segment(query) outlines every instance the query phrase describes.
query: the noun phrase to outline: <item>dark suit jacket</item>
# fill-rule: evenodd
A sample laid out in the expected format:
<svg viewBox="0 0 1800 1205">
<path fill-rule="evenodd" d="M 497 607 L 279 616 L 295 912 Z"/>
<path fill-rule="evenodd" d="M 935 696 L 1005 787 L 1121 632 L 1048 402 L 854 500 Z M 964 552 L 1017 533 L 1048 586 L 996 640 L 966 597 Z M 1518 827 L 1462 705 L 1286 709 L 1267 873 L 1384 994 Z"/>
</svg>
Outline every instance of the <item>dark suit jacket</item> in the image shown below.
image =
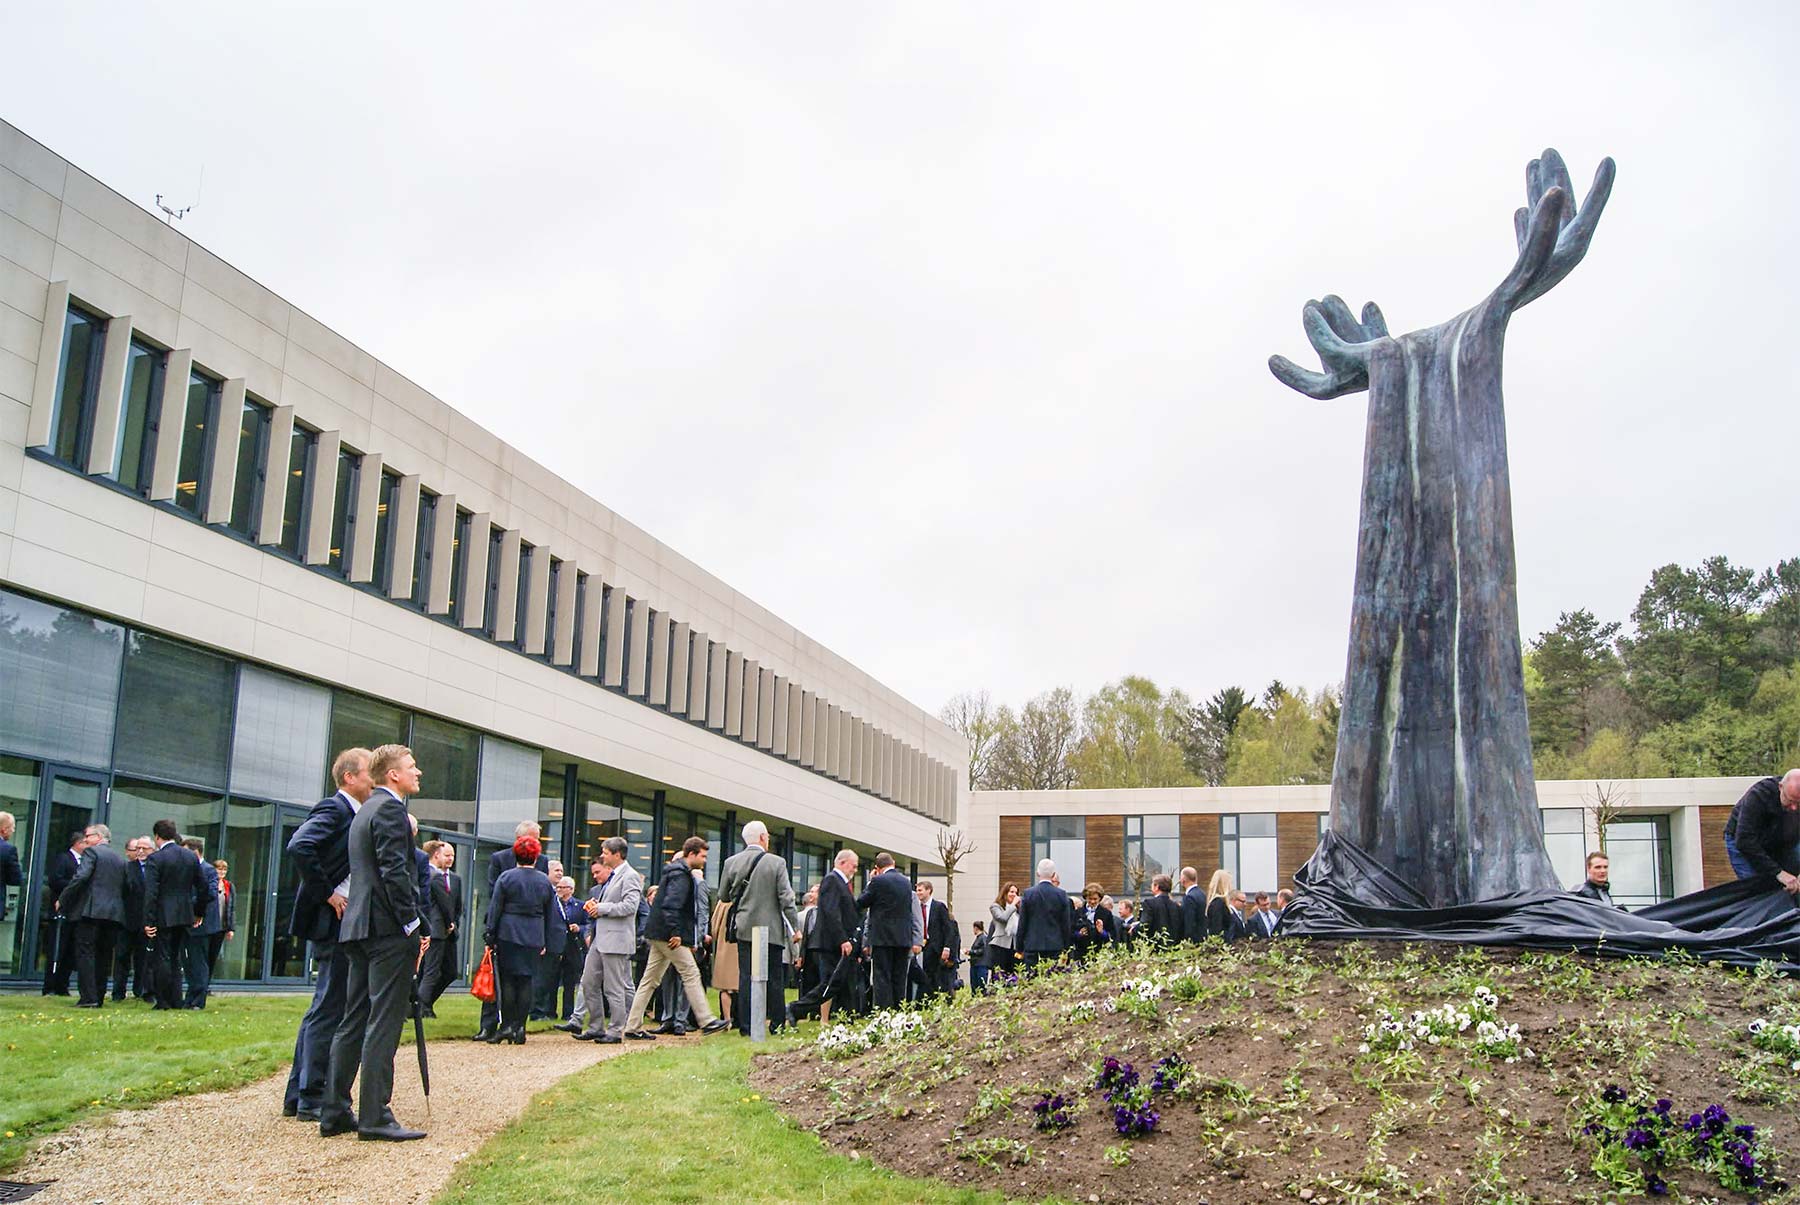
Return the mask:
<svg viewBox="0 0 1800 1205">
<path fill-rule="evenodd" d="M 196 931 L 199 935 L 206 936 L 223 931 L 225 927 L 220 906 L 220 876 L 211 861 L 196 856 L 199 872 L 204 883 L 207 896 L 206 906 L 201 925 Z"/>
<path fill-rule="evenodd" d="M 126 928 L 135 932 L 144 926 L 146 881 L 144 860 L 135 861 L 128 858 L 125 877 L 126 885 Z"/>
<path fill-rule="evenodd" d="M 430 857 L 423 849 L 415 847 L 413 851 L 417 881 L 420 911 L 422 915 L 428 914 L 430 905 L 429 889 L 431 868 Z"/>
<path fill-rule="evenodd" d="M 126 896 L 136 885 L 127 881 L 127 859 L 108 844 L 98 844 L 85 850 L 75 875 L 60 897 L 63 915 L 71 919 L 106 921 L 122 925 L 126 923 L 128 912 Z"/>
<path fill-rule="evenodd" d="M 933 898 L 926 908 L 926 924 L 921 956 L 924 966 L 928 969 L 943 969 L 943 952 L 952 947 L 952 933 L 956 932 L 955 947 L 952 951 L 954 957 L 960 957 L 960 932 L 951 921 L 947 907 L 942 902 Z"/>
<path fill-rule="evenodd" d="M 534 872 L 531 868 L 516 866 L 499 877 L 490 900 L 484 935 L 488 946 L 497 946 L 501 941 L 560 954 L 562 944 L 557 938 L 562 925 L 557 911 L 555 893 L 546 874 Z"/>
<path fill-rule="evenodd" d="M 1068 947 L 1072 938 L 1072 909 L 1066 891 L 1047 880 L 1041 880 L 1021 895 L 1019 903 L 1020 929 L 1014 948 L 1019 952 L 1044 953 L 1059 953 Z"/>
<path fill-rule="evenodd" d="M 684 945 L 695 946 L 698 919 L 693 874 L 684 857 L 678 854 L 664 869 L 645 932 L 646 937 L 650 942 L 666 941 L 672 937 L 680 937 Z"/>
<path fill-rule="evenodd" d="M 413 847 L 405 803 L 384 788 L 378 788 L 356 815 L 349 829 L 350 894 L 340 929 L 340 941 L 354 941 L 402 935 L 420 917 L 416 868 L 411 855 Z"/>
<path fill-rule="evenodd" d="M 1116 940 L 1119 936 L 1117 923 L 1112 911 L 1103 906 L 1095 907 L 1094 922 L 1091 928 L 1084 903 L 1076 909 L 1073 921 L 1077 943 L 1090 946 Z"/>
<path fill-rule="evenodd" d="M 1158 933 L 1164 934 L 1165 940 L 1180 941 L 1183 937 L 1185 930 L 1180 903 L 1172 896 L 1165 894 L 1152 894 L 1144 903 L 1141 911 L 1138 935 L 1147 939 Z"/>
<path fill-rule="evenodd" d="M 557 898 L 553 887 L 552 892 L 552 910 L 555 916 L 555 922 L 552 926 L 552 939 L 546 946 L 547 953 L 553 957 L 561 955 L 572 940 L 579 945 L 582 939 L 579 933 L 570 933 L 568 926 L 573 923 L 579 927 L 587 920 L 580 897 L 573 896 L 564 904 Z"/>
<path fill-rule="evenodd" d="M 145 863 L 144 926 L 162 929 L 189 929 L 195 920 L 203 916 L 208 902 L 205 882 L 200 875 L 200 864 L 191 851 L 177 842 L 168 842 L 151 854 Z"/>
<path fill-rule="evenodd" d="M 1220 896 L 1213 899 L 1207 906 L 1205 920 L 1207 937 L 1222 936 L 1227 943 L 1233 942 L 1244 936 L 1245 930 L 1241 914 L 1231 907 L 1225 897 Z"/>
<path fill-rule="evenodd" d="M 837 952 L 845 941 L 857 942 L 858 909 L 847 884 L 834 869 L 827 872 L 818 888 L 816 919 L 807 948 Z M 910 947 L 910 913 L 906 913 L 907 937 L 901 944 Z M 905 883 L 904 876 L 896 875 L 900 882 Z"/>
<path fill-rule="evenodd" d="M 429 933 L 434 941 L 447 940 L 452 936 L 449 928 L 457 923 L 460 910 L 462 888 L 459 877 L 452 871 L 449 875 L 449 887 L 446 891 L 444 874 L 434 869 L 431 873 L 427 893 L 428 906 L 425 911 Z"/>
<path fill-rule="evenodd" d="M 868 913 L 867 944 L 871 947 L 912 947 L 912 910 L 917 907 L 917 900 L 912 886 L 905 875 L 895 868 L 869 878 L 863 892 L 856 898 L 855 907 Z"/>
<path fill-rule="evenodd" d="M 517 866 L 517 861 L 512 849 L 508 847 L 494 852 L 490 855 L 487 872 L 490 895 L 501 874 Z M 548 876 L 548 859 L 541 855 L 532 867 Z"/>
<path fill-rule="evenodd" d="M 337 941 L 341 921 L 326 901 L 338 885 L 349 875 L 348 834 L 354 812 L 349 800 L 339 793 L 317 802 L 289 841 L 285 852 L 294 862 L 301 878 L 290 920 L 289 934 L 311 941 Z"/>
<path fill-rule="evenodd" d="M 50 856 L 45 876 L 41 915 L 47 917 L 55 915 L 54 906 L 78 870 L 79 858 L 65 847 Z"/>
<path fill-rule="evenodd" d="M 1205 888 L 1197 884 L 1183 893 L 1178 902 L 1180 911 L 1181 929 L 1179 936 L 1184 936 L 1186 940 L 1197 943 L 1206 936 L 1206 895 Z"/>
<path fill-rule="evenodd" d="M 23 886 L 23 880 L 21 867 L 16 848 L 9 840 L 0 837 L 0 921 L 4 920 L 8 912 L 7 899 L 5 889 L 10 886 Z"/>
</svg>

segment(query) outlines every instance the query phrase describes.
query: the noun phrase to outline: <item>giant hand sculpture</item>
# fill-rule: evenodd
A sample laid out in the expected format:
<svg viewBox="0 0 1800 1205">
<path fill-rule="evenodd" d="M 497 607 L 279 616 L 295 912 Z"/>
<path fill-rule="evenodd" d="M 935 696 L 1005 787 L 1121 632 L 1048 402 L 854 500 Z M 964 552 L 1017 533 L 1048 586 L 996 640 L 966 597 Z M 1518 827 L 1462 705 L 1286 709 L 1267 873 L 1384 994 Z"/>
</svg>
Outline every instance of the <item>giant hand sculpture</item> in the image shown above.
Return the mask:
<svg viewBox="0 0 1800 1205">
<path fill-rule="evenodd" d="M 1438 326 L 1393 337 L 1373 302 L 1358 317 L 1335 295 L 1305 304 L 1302 322 L 1325 371 L 1313 372 L 1275 355 L 1269 367 L 1281 382 L 1313 398 L 1328 399 L 1367 389 L 1370 395 L 1349 654 L 1332 789 L 1331 827 L 1403 876 L 1434 905 L 1448 905 L 1556 884 L 1544 846 L 1536 798 L 1523 682 L 1501 377 L 1504 332 L 1513 313 L 1560 282 L 1584 257 L 1610 192 L 1615 164 L 1605 158 L 1578 213 L 1561 156 L 1550 149 L 1527 167 L 1528 206 L 1515 213 L 1518 258 L 1503 282 L 1477 306 Z"/>
</svg>

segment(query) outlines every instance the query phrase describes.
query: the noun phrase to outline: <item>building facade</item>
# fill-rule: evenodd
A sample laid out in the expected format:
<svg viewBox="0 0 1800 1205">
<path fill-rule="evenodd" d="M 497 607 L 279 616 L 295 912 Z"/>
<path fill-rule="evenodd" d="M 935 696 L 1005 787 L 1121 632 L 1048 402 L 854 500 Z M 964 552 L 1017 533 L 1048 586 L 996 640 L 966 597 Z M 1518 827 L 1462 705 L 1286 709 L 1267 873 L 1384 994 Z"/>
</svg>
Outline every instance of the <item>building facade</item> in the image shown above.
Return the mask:
<svg viewBox="0 0 1800 1205">
<path fill-rule="evenodd" d="M 1063 885 L 1073 892 L 1089 882 L 1116 896 L 1136 898 L 1148 893 L 1148 878 L 1192 865 L 1205 882 L 1215 868 L 1230 869 L 1238 886 L 1251 893 L 1289 886 L 1327 826 L 1330 786 L 1064 791 L 977 791 L 968 793 L 968 831 L 979 852 L 958 871 L 958 894 L 982 907 L 958 909 L 965 922 L 981 918 L 1006 881 L 1029 887 L 1040 858 L 1056 861 Z M 1586 853 L 1601 848 L 1600 822 L 1603 818 L 1614 900 L 1633 909 L 1735 878 L 1725 857 L 1721 835 L 1733 806 L 1756 777 L 1538 782 L 1537 789 L 1545 841 L 1559 879 L 1571 887 L 1583 882 Z"/>
<path fill-rule="evenodd" d="M 0 983 L 37 976 L 51 942 L 38 891 L 47 857 L 81 824 L 107 822 L 120 845 L 166 815 L 230 863 L 238 926 L 222 957 L 221 980 L 303 983 L 306 955 L 283 932 L 295 882 L 284 840 L 326 789 L 330 756 L 347 744 L 410 743 L 424 769 L 420 835 L 455 844 L 469 919 L 481 916 L 487 853 L 510 843 L 516 822 L 534 818 L 579 883 L 600 838 L 625 835 L 638 868 L 651 873 L 691 833 L 713 841 L 712 874 L 747 819 L 765 820 L 802 889 L 822 875 L 834 848 L 885 849 L 931 873 L 939 828 L 959 823 L 967 756 L 959 737 L 939 721 L 469 420 L 389 367 L 9 125 L 0 122 L 0 809 L 15 814 L 26 878 L 0 923 Z"/>
</svg>

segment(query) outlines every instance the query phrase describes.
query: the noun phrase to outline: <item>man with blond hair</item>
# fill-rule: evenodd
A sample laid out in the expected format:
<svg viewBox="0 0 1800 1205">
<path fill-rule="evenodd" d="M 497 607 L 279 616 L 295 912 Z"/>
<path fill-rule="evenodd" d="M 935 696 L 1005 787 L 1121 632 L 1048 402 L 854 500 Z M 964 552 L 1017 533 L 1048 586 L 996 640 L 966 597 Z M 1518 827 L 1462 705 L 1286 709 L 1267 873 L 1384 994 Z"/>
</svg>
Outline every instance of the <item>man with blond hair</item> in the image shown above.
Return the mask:
<svg viewBox="0 0 1800 1205">
<path fill-rule="evenodd" d="M 339 942 L 341 921 L 349 890 L 348 830 L 355 815 L 374 788 L 370 772 L 371 750 L 354 746 L 337 754 L 331 772 L 338 791 L 315 804 L 285 848 L 300 877 L 289 925 L 289 934 L 309 944 L 316 977 L 312 1000 L 299 1026 L 283 1107 L 284 1114 L 317 1123 L 326 1085 L 330 1044 L 343 1016 L 348 963 Z"/>
</svg>

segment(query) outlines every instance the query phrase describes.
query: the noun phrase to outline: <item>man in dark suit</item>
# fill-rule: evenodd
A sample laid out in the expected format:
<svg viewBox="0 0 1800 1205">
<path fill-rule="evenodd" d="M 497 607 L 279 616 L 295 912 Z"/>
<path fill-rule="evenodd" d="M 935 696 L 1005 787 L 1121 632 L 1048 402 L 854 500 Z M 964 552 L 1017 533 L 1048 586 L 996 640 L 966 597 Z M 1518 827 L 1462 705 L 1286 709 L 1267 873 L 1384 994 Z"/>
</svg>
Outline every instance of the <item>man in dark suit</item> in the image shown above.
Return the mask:
<svg viewBox="0 0 1800 1205">
<path fill-rule="evenodd" d="M 424 1138 L 424 1132 L 400 1126 L 390 1110 L 394 1059 L 418 964 L 430 945 L 419 910 L 418 882 L 405 800 L 419 791 L 421 773 L 409 748 L 386 744 L 373 751 L 369 773 L 377 786 L 351 823 L 348 839 L 350 884 L 339 933 L 348 963 L 344 1016 L 333 1038 L 325 1096 L 320 1111 L 320 1132 L 327 1137 L 355 1130 L 363 1140 L 402 1141 Z M 353 1115 L 349 1087 L 360 1078 L 358 1108 Z"/>
<path fill-rule="evenodd" d="M 1170 893 L 1174 884 L 1168 875 L 1156 875 L 1152 881 L 1152 895 L 1145 901 L 1138 933 L 1140 937 L 1153 942 L 1167 944 L 1182 940 L 1185 930 L 1185 921 L 1180 903 Z M 1204 936 L 1204 908 L 1198 933 Z"/>
<path fill-rule="evenodd" d="M 451 871 L 455 858 L 455 846 L 449 842 L 427 841 L 424 848 L 430 861 L 425 913 L 431 943 L 421 968 L 419 993 L 423 1016 L 435 1017 L 433 1005 L 457 974 L 457 922 L 460 915 L 462 887 L 459 877 Z"/>
<path fill-rule="evenodd" d="M 552 1008 L 559 1023 L 567 1024 L 574 1014 L 576 988 L 580 984 L 587 951 L 585 938 L 587 917 L 580 901 L 574 895 L 575 882 L 571 877 L 565 876 L 555 883 L 556 906 L 558 924 L 553 927 L 554 939 L 546 945 L 546 957 L 552 965 L 553 988 L 561 991 L 560 1011 L 553 995 Z"/>
<path fill-rule="evenodd" d="M 316 804 L 288 842 L 286 850 L 301 878 L 289 922 L 289 933 L 311 943 L 311 957 L 316 977 L 312 1000 L 300 1023 L 283 1106 L 284 1114 L 317 1123 L 327 1081 L 331 1043 L 344 1012 L 344 993 L 348 970 L 347 956 L 339 944 L 341 918 L 348 899 L 350 873 L 347 835 L 355 814 L 374 789 L 369 772 L 371 751 L 356 746 L 338 753 L 331 770 L 339 791 Z"/>
<path fill-rule="evenodd" d="M 178 842 L 179 834 L 173 819 L 158 820 L 153 827 L 154 851 L 145 862 L 144 935 L 155 942 L 154 988 L 155 1010 L 182 1009 L 180 974 L 190 937 L 198 919 L 203 917 L 207 904 L 204 882 L 194 853 Z"/>
<path fill-rule="evenodd" d="M 854 998 L 853 966 L 842 966 L 845 960 L 853 958 L 859 917 L 856 902 L 848 885 L 858 869 L 858 855 L 852 850 L 843 850 L 837 854 L 832 870 L 826 874 L 819 886 L 815 920 L 811 934 L 807 938 L 807 957 L 817 962 L 818 980 L 813 988 L 788 1006 L 787 1022 L 791 1025 L 800 1017 L 829 1004 L 820 1019 L 828 1019 L 831 1010 L 842 1008 Z M 911 915 L 907 909 L 907 927 L 910 941 Z M 897 878 L 904 884 L 904 876 L 894 871 Z"/>
<path fill-rule="evenodd" d="M 87 841 L 76 874 L 62 892 L 57 905 L 67 924 L 74 925 L 74 953 L 80 997 L 78 1008 L 101 1008 L 112 969 L 112 959 L 127 919 L 127 896 L 133 885 L 128 881 L 126 858 L 111 847 L 109 827 L 98 824 L 87 829 Z"/>
<path fill-rule="evenodd" d="M 501 874 L 517 866 L 516 858 L 510 845 L 490 855 L 487 868 L 488 899 L 492 899 L 494 888 Z M 499 1011 L 497 998 L 492 1001 L 485 1001 L 481 1004 L 479 1027 L 476 1040 L 485 1042 L 493 1037 L 498 1027 Z M 525 821 L 515 825 L 514 840 L 526 836 L 541 839 L 541 828 L 536 822 Z M 548 874 L 548 860 L 540 856 L 533 868 Z"/>
<path fill-rule="evenodd" d="M 56 907 L 60 896 L 74 877 L 87 842 L 85 827 L 70 832 L 68 849 L 53 854 L 49 859 L 41 892 L 39 914 L 43 924 L 43 947 L 46 952 L 46 971 L 41 995 L 69 995 L 69 983 L 73 968 L 73 927 Z"/>
<path fill-rule="evenodd" d="M 921 915 L 923 935 L 921 958 L 923 978 L 921 997 L 954 989 L 956 963 L 960 955 L 960 932 L 952 933 L 955 929 L 946 906 L 933 898 L 933 885 L 922 881 L 917 885 L 916 896 Z M 945 985 L 948 971 L 949 986 Z"/>
<path fill-rule="evenodd" d="M 138 837 L 129 839 L 125 845 L 126 869 L 126 917 L 124 930 L 118 937 L 120 944 L 115 951 L 115 971 L 112 995 L 115 1002 L 125 1000 L 129 985 L 139 999 L 148 1000 L 150 996 L 151 962 L 155 945 L 143 936 L 144 917 L 145 861 L 153 847 L 149 837 Z"/>
<path fill-rule="evenodd" d="M 199 837 L 188 837 L 182 843 L 196 858 L 207 902 L 203 913 L 189 935 L 185 951 L 186 997 L 184 1007 L 191 1009 L 204 1009 L 210 990 L 211 973 L 210 954 L 211 936 L 224 931 L 220 902 L 220 878 L 216 867 L 205 856 L 204 843 Z"/>
<path fill-rule="evenodd" d="M 1053 881 L 1057 872 L 1054 862 L 1044 858 L 1037 865 L 1038 882 L 1021 896 L 1019 904 L 1020 930 L 1018 945 L 1027 967 L 1057 960 L 1072 941 L 1073 913 L 1069 895 Z"/>
<path fill-rule="evenodd" d="M 867 913 L 867 929 L 865 951 L 871 959 L 873 1005 L 877 1008 L 892 1008 L 905 1001 L 910 957 L 921 949 L 913 943 L 913 911 L 915 899 L 911 885 L 890 854 L 882 851 L 872 860 L 873 872 L 855 903 L 856 908 Z"/>
<path fill-rule="evenodd" d="M 1182 867 L 1179 873 L 1179 895 L 1176 899 L 1181 913 L 1182 938 L 1191 943 L 1199 943 L 1206 938 L 1206 891 L 1198 882 L 1198 872 L 1193 866 Z"/>
<path fill-rule="evenodd" d="M 11 812 L 0 811 L 0 923 L 4 923 L 9 913 L 7 888 L 22 887 L 24 882 L 19 857 L 12 841 L 17 821 Z"/>
</svg>

